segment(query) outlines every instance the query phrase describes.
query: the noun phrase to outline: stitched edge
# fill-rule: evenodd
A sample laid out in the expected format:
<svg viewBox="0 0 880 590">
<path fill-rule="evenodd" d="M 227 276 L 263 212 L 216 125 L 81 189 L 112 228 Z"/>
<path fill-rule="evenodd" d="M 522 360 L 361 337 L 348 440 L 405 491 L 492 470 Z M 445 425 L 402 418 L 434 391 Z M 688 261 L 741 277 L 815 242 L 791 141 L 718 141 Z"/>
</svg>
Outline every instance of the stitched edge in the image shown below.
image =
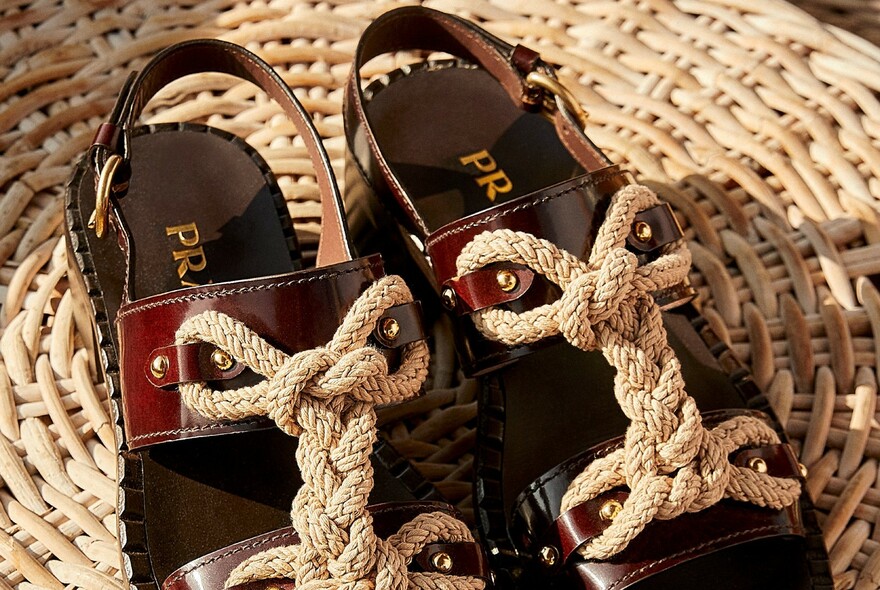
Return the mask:
<svg viewBox="0 0 880 590">
<path fill-rule="evenodd" d="M 697 546 L 655 561 L 627 574 L 616 580 L 609 586 L 607 590 L 613 590 L 619 587 L 628 580 L 639 575 L 645 571 L 671 560 L 723 543 L 726 541 L 740 537 L 753 535 L 754 533 L 769 532 L 794 534 L 798 534 L 797 530 L 794 526 L 780 525 L 775 525 L 771 526 L 759 527 L 727 535 L 709 542 L 703 543 Z"/>
<path fill-rule="evenodd" d="M 120 310 L 116 317 L 117 322 L 132 314 L 155 308 L 191 301 L 212 299 L 277 288 L 281 288 L 335 278 L 347 274 L 361 272 L 366 269 L 374 269 L 380 266 L 378 261 L 372 263 L 361 265 L 355 268 L 340 271 L 336 271 L 308 277 L 280 282 L 228 289 L 222 289 L 215 291 L 200 292 L 142 304 L 133 303 Z"/>
<path fill-rule="evenodd" d="M 227 551 L 204 561 L 198 563 L 188 569 L 178 571 L 172 578 L 168 578 L 163 584 L 163 589 L 175 583 L 180 580 L 188 574 L 208 566 L 220 560 L 240 552 L 282 539 L 296 536 L 295 531 L 287 531 L 268 538 L 256 540 L 246 544 Z"/>
<path fill-rule="evenodd" d="M 141 440 L 160 437 L 199 431 L 224 428 L 231 428 L 239 426 L 256 424 L 264 420 L 262 419 L 254 419 L 235 422 L 226 422 L 207 425 L 184 428 L 172 430 L 156 432 L 136 436 L 128 439 L 127 443 L 132 443 Z"/>
<path fill-rule="evenodd" d="M 557 192 L 545 195 L 536 200 L 523 203 L 514 207 L 468 223 L 464 225 L 441 231 L 428 237 L 426 241 L 426 246 L 431 246 L 438 242 L 446 239 L 450 236 L 488 223 L 495 220 L 529 208 L 540 206 L 550 201 L 586 187 L 592 187 L 617 176 L 623 176 L 626 172 L 618 168 L 613 171 L 607 172 L 600 175 L 590 175 L 583 179 L 575 185 L 561 189 Z"/>
</svg>

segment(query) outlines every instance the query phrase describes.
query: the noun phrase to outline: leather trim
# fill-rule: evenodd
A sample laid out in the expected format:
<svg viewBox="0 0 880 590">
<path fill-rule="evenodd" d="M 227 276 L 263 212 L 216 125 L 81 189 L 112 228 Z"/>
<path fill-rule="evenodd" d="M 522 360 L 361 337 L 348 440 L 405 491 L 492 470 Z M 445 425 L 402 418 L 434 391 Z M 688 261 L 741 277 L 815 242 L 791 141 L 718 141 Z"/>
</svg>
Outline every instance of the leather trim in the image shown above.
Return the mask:
<svg viewBox="0 0 880 590">
<path fill-rule="evenodd" d="M 245 368 L 242 364 L 236 362 L 226 371 L 221 370 L 209 359 L 216 348 L 203 342 L 182 345 L 171 345 L 158 348 L 148 355 L 144 364 L 144 373 L 147 379 L 156 388 L 166 388 L 188 382 L 230 380 L 241 374 Z M 160 357 L 166 358 L 167 369 L 162 377 L 157 377 L 151 367 L 153 362 Z"/>
</svg>

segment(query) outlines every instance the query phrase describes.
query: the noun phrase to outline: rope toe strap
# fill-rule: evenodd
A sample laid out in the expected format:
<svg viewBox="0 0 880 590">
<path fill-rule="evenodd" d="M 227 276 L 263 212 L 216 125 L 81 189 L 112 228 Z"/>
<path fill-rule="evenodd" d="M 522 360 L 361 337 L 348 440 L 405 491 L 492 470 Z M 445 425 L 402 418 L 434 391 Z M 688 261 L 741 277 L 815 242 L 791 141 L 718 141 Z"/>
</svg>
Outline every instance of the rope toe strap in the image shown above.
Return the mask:
<svg viewBox="0 0 880 590">
<path fill-rule="evenodd" d="M 474 541 L 464 524 L 444 513 L 421 514 L 402 526 L 398 533 L 385 540 L 377 538 L 366 502 L 374 484 L 370 455 L 376 439 L 376 405 L 404 400 L 417 394 L 428 372 L 428 348 L 423 340 L 404 345 L 398 369 L 391 374 L 385 357 L 366 343 L 381 317 L 391 307 L 413 301 L 409 290 L 400 277 L 387 276 L 370 285 L 352 305 L 330 342 L 325 346 L 289 355 L 272 346 L 239 320 L 210 310 L 187 320 L 176 333 L 177 344 L 207 341 L 266 378 L 258 384 L 225 391 L 212 390 L 205 382 L 180 384 L 181 395 L 187 407 L 212 420 L 239 420 L 255 416 L 269 416 L 288 434 L 299 436 L 296 459 L 303 482 L 294 499 L 291 514 L 300 544 L 272 549 L 249 558 L 232 571 L 225 586 L 276 578 L 295 580 L 298 589 L 367 588 L 402 590 L 413 586 L 426 589 L 479 590 L 485 585 L 480 578 L 408 571 L 409 563 L 426 545 L 437 542 Z"/>
<path fill-rule="evenodd" d="M 725 497 L 776 509 L 794 504 L 800 495 L 800 482 L 730 465 L 728 455 L 739 447 L 778 444 L 778 436 L 770 427 L 751 415 L 733 418 L 708 431 L 704 426 L 694 399 L 686 393 L 679 360 L 669 344 L 659 308 L 651 293 L 685 281 L 690 267 L 690 255 L 682 240 L 667 245 L 657 259 L 639 267 L 637 257 L 626 249 L 626 239 L 637 213 L 660 203 L 656 195 L 644 186 L 628 185 L 614 195 L 587 262 L 532 234 L 502 229 L 477 235 L 462 251 L 456 262 L 460 276 L 498 262 L 522 264 L 559 286 L 562 292 L 556 301 L 519 313 L 494 307 L 473 314 L 474 325 L 485 337 L 511 345 L 526 344 L 561 334 L 570 344 L 585 351 L 599 350 L 616 370 L 614 394 L 629 422 L 623 447 L 591 463 L 571 484 L 563 498 L 561 513 L 616 487 L 627 486 L 631 493 L 609 527 L 578 549 L 585 559 L 607 559 L 623 550 L 653 519 L 670 519 L 687 512 L 702 511 Z"/>
</svg>

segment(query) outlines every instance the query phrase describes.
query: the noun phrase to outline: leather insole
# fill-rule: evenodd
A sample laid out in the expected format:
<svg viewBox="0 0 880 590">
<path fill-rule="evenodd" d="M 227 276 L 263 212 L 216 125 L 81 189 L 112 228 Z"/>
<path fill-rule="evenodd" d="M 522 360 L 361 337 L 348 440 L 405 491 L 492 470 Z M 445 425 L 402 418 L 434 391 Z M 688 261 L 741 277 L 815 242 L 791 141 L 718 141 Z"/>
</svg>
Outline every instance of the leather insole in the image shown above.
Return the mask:
<svg viewBox="0 0 880 590">
<path fill-rule="evenodd" d="M 299 268 L 299 253 L 280 190 L 265 163 L 250 147 L 246 152 L 240 139 L 204 126 L 187 124 L 139 128 L 132 141 L 131 174 L 128 190 L 118 202 L 130 235 L 131 260 L 130 299 L 134 300 L 196 284 L 214 283 L 290 272 Z M 206 553 L 257 534 L 289 524 L 290 501 L 300 484 L 294 458 L 296 441 L 274 429 L 178 441 L 155 446 L 142 452 L 146 534 L 151 563 L 159 585 L 178 567 Z M 124 274 L 124 267 L 100 274 L 103 283 L 104 276 Z M 229 382 L 222 387 L 237 387 L 240 383 Z"/>
<path fill-rule="evenodd" d="M 366 106 L 368 118 L 390 166 L 432 231 L 449 222 L 583 173 L 582 169 L 559 141 L 553 123 L 539 114 L 527 113 L 518 108 L 494 79 L 482 70 L 437 66 L 430 68 L 417 68 L 409 75 L 395 79 L 389 87 L 378 91 Z"/>
<path fill-rule="evenodd" d="M 497 81 L 483 70 L 460 67 L 437 69 L 415 66 L 410 75 L 391 74 L 391 84 L 374 92 L 365 109 L 386 159 L 431 232 L 454 220 L 513 198 L 561 182 L 583 173 L 559 140 L 553 125 L 539 114 L 525 113 L 512 103 Z M 624 433 L 629 423 L 614 398 L 613 371 L 600 352 L 583 352 L 563 342 L 529 355 L 486 377 L 503 393 L 505 419 L 503 436 L 502 501 L 508 514 L 518 495 L 537 478 L 579 452 Z M 744 401 L 685 316 L 673 311 L 663 315 L 670 342 L 682 363 L 687 389 L 702 411 L 746 406 Z M 741 565 L 736 550 L 726 550 L 700 560 L 696 570 L 677 568 L 655 577 L 644 588 L 678 587 L 664 584 L 685 580 L 699 571 L 720 571 Z M 775 540 L 762 543 L 769 550 L 791 557 L 790 587 L 799 587 L 803 574 L 802 540 Z M 488 199 L 487 189 L 491 181 L 480 187 L 480 179 L 502 170 L 512 189 Z M 743 576 L 712 577 L 713 587 L 738 588 Z M 462 164 L 460 158 L 487 150 L 479 164 Z M 765 567 L 747 550 L 757 570 Z"/>
</svg>

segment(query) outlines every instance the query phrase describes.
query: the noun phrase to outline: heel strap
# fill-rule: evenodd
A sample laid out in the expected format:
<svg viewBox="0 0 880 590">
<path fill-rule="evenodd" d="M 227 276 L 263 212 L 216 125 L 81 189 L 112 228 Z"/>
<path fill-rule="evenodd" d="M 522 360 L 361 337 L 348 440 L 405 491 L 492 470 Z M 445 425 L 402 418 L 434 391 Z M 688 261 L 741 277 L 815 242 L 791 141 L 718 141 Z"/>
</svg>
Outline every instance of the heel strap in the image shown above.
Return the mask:
<svg viewBox="0 0 880 590">
<path fill-rule="evenodd" d="M 443 51 L 476 63 L 495 77 L 513 101 L 527 111 L 550 109 L 560 139 L 575 159 L 589 172 L 606 167 L 611 163 L 588 139 L 577 116 L 564 106 L 572 102 L 566 90 L 563 95 L 550 89 L 563 90 L 556 80 L 555 69 L 541 59 L 538 53 L 523 46 L 513 46 L 462 18 L 431 9 L 413 6 L 393 10 L 377 18 L 363 33 L 356 50 L 350 79 L 347 85 L 344 109 L 349 138 L 363 133 L 374 160 L 392 192 L 410 219 L 411 224 L 425 237 L 429 232 L 400 183 L 384 159 L 364 110 L 365 97 L 362 88 L 361 67 L 371 59 L 385 53 L 408 50 Z M 534 82 L 535 75 L 544 82 Z"/>
<path fill-rule="evenodd" d="M 137 122 L 146 103 L 162 88 L 176 79 L 195 73 L 213 72 L 229 74 L 253 83 L 275 100 L 294 124 L 306 147 L 314 168 L 322 202 L 322 229 L 318 252 L 318 267 L 349 261 L 352 257 L 340 193 L 334 177 L 330 162 L 319 135 L 305 109 L 287 85 L 273 68 L 253 53 L 237 45 L 225 41 L 202 39 L 176 44 L 159 53 L 140 72 L 129 77 L 107 123 L 100 125 L 91 147 L 92 163 L 97 177 L 110 162 L 122 163 L 120 170 L 109 183 L 110 197 L 109 213 L 116 216 L 118 232 L 125 233 L 124 224 L 118 223 L 120 213 L 114 199 L 124 192 L 124 171 L 129 160 L 130 132 Z M 127 235 L 120 238 L 127 243 Z"/>
</svg>

